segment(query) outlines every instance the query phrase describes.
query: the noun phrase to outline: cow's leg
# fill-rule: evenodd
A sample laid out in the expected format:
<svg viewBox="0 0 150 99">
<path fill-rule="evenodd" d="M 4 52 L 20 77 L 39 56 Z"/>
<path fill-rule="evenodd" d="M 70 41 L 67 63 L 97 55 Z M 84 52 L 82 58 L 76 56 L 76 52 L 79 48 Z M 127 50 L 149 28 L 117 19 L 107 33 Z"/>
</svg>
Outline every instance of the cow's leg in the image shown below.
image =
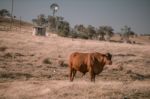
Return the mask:
<svg viewBox="0 0 150 99">
<path fill-rule="evenodd" d="M 82 78 L 85 74 L 84 72 L 82 75 Z"/>
<path fill-rule="evenodd" d="M 95 82 L 95 74 L 91 68 L 90 73 L 90 75 L 91 81 Z"/>
<path fill-rule="evenodd" d="M 74 69 L 73 68 L 73 72 L 72 81 L 73 81 L 77 71 Z"/>
<path fill-rule="evenodd" d="M 89 74 L 91 75 L 91 81 L 94 82 L 95 82 L 95 74 L 93 73 Z"/>
<path fill-rule="evenodd" d="M 72 79 L 73 74 L 73 70 L 74 69 L 70 68 L 70 81 L 73 81 L 73 77 Z"/>
<path fill-rule="evenodd" d="M 93 74 L 93 82 L 95 82 L 95 74 Z"/>
</svg>

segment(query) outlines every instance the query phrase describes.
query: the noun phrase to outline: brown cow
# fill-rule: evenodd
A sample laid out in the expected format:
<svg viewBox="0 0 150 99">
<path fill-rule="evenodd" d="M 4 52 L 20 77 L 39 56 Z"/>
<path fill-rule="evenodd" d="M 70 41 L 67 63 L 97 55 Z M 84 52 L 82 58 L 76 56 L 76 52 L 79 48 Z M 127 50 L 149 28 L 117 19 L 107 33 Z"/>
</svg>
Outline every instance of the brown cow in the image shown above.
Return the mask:
<svg viewBox="0 0 150 99">
<path fill-rule="evenodd" d="M 95 81 L 95 75 L 96 75 L 102 72 L 104 65 L 110 65 L 112 64 L 111 57 L 112 59 L 112 55 L 108 53 L 106 54 L 102 54 L 97 52 L 93 53 L 83 53 L 75 52 L 71 54 L 70 57 L 69 61 L 70 73 L 70 81 L 73 81 L 75 75 L 77 71 L 81 71 L 79 72 L 83 73 L 83 75 L 87 73 L 85 72 L 89 72 L 90 73 L 91 81 Z"/>
</svg>

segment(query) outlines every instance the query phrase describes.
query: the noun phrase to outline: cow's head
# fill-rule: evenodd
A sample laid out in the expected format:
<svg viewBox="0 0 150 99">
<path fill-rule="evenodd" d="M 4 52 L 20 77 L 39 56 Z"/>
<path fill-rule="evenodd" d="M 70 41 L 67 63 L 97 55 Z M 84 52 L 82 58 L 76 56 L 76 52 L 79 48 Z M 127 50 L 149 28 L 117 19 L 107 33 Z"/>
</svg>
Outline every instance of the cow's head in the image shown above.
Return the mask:
<svg viewBox="0 0 150 99">
<path fill-rule="evenodd" d="M 108 54 L 105 54 L 105 61 L 107 65 L 112 65 L 112 61 L 111 58 L 112 60 L 112 55 L 110 53 L 106 53 Z"/>
</svg>

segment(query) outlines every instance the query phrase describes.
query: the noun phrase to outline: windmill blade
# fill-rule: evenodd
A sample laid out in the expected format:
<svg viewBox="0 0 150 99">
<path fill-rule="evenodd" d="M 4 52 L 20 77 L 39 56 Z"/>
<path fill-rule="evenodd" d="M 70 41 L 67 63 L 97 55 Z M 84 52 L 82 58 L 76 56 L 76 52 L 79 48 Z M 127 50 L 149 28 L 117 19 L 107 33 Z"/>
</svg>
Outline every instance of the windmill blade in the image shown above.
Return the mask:
<svg viewBox="0 0 150 99">
<path fill-rule="evenodd" d="M 59 5 L 55 3 L 54 2 L 51 6 L 50 4 L 50 8 L 53 12 L 53 17 L 55 14 L 59 9 Z"/>
<path fill-rule="evenodd" d="M 59 9 L 59 5 L 55 3 L 54 3 L 49 7 L 53 10 L 57 10 L 55 9 L 58 8 L 57 11 Z"/>
</svg>

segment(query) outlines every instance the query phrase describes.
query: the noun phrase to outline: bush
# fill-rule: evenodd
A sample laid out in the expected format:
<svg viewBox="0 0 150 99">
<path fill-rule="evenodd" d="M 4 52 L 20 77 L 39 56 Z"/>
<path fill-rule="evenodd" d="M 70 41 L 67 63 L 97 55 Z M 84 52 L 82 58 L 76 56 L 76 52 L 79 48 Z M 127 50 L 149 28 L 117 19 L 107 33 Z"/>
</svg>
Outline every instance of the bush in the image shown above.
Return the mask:
<svg viewBox="0 0 150 99">
<path fill-rule="evenodd" d="M 4 51 L 8 48 L 6 46 L 2 46 L 1 48 L 0 46 L 0 51 Z"/>
<path fill-rule="evenodd" d="M 68 33 L 63 31 L 59 31 L 61 32 L 58 32 L 58 35 L 63 37 L 67 37 L 68 35 Z"/>
<path fill-rule="evenodd" d="M 88 39 L 89 38 L 87 34 L 83 33 L 78 34 L 78 37 L 84 39 Z"/>
<path fill-rule="evenodd" d="M 8 53 L 10 52 L 6 53 L 3 57 L 8 58 L 12 58 L 14 56 L 13 53 Z"/>
<path fill-rule="evenodd" d="M 52 64 L 52 61 L 51 63 L 50 58 L 45 58 L 43 61 L 43 63 L 48 64 Z"/>
<path fill-rule="evenodd" d="M 78 36 L 78 34 L 73 32 L 69 34 L 69 37 L 73 38 L 77 38 Z"/>
<path fill-rule="evenodd" d="M 59 60 L 58 63 L 61 67 L 67 67 L 68 66 L 63 60 Z"/>
</svg>

